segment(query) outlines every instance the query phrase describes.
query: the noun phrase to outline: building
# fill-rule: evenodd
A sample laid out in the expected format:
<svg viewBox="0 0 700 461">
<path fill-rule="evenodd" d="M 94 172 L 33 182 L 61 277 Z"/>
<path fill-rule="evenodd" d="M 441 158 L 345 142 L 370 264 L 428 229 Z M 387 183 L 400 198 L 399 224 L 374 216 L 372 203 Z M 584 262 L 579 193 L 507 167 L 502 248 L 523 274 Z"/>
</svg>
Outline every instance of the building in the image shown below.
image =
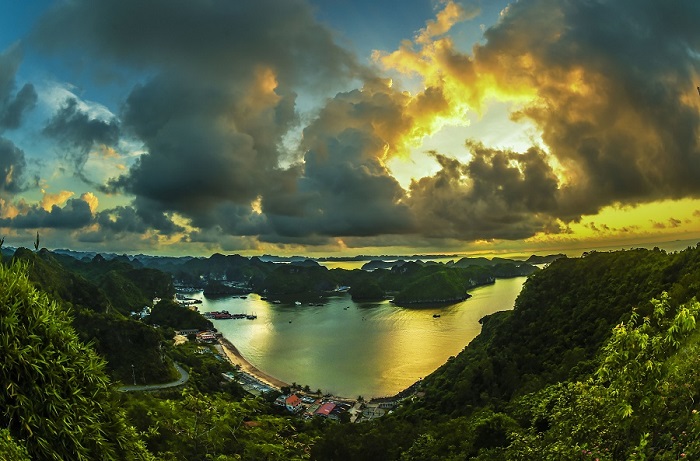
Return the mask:
<svg viewBox="0 0 700 461">
<path fill-rule="evenodd" d="M 328 417 L 334 409 L 336 406 L 336 404 L 332 402 L 327 402 L 319 407 L 318 410 L 316 410 L 315 414 L 321 416 Z"/>
<path fill-rule="evenodd" d="M 289 395 L 285 400 L 285 406 L 287 410 L 294 413 L 295 412 L 299 411 L 301 407 L 302 401 L 298 395 L 294 394 Z"/>
<path fill-rule="evenodd" d="M 216 342 L 216 336 L 211 332 L 201 332 L 196 335 L 198 341 L 208 343 L 212 343 Z"/>
</svg>

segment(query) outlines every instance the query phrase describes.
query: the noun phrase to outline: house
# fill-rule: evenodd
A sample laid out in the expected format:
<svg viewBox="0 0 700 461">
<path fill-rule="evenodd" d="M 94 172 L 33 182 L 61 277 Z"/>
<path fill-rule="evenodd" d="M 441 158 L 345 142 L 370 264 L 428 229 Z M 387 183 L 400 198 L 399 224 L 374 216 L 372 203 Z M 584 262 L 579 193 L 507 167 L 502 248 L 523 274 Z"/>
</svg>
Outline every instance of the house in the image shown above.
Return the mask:
<svg viewBox="0 0 700 461">
<path fill-rule="evenodd" d="M 328 417 L 336 406 L 336 404 L 332 402 L 327 402 L 319 407 L 318 410 L 316 410 L 315 414 L 321 416 Z"/>
<path fill-rule="evenodd" d="M 302 399 L 301 401 L 300 397 L 295 394 L 292 394 L 286 398 L 285 401 L 285 406 L 288 411 L 293 412 L 297 412 L 300 408 L 301 403 L 302 405 Z"/>
<path fill-rule="evenodd" d="M 216 336 L 211 332 L 201 332 L 196 335 L 198 341 L 208 343 L 212 343 L 216 342 Z"/>
</svg>

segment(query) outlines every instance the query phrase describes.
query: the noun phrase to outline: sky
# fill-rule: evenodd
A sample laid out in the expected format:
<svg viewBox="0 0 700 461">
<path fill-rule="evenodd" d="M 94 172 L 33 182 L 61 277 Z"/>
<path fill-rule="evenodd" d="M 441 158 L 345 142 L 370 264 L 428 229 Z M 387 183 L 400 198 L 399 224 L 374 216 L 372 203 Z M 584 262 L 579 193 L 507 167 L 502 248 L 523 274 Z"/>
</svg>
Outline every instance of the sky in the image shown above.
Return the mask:
<svg viewBox="0 0 700 461">
<path fill-rule="evenodd" d="M 515 2 L 476 0 L 52 0 L 0 0 L 0 231 L 6 246 L 31 247 L 38 231 L 43 247 L 107 252 L 205 256 L 212 253 L 329 255 L 447 253 L 495 254 L 542 253 L 700 239 L 700 3 L 694 0 L 520 0 Z"/>
</svg>

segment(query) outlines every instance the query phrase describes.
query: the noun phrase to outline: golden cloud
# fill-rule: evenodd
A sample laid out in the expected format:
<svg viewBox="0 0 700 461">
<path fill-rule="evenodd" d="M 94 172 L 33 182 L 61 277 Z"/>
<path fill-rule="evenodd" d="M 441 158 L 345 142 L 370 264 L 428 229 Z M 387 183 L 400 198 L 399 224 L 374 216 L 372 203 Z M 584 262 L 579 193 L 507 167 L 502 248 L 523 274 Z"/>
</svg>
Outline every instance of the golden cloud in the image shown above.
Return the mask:
<svg viewBox="0 0 700 461">
<path fill-rule="evenodd" d="M 97 197 L 91 192 L 86 192 L 86 193 L 81 194 L 80 199 L 87 203 L 88 203 L 90 210 L 93 214 L 95 214 L 97 210 L 99 202 Z"/>
<path fill-rule="evenodd" d="M 43 190 L 44 194 L 40 202 L 40 207 L 49 212 L 55 206 L 63 206 L 75 193 L 71 191 L 64 190 L 54 194 L 47 193 Z"/>
</svg>

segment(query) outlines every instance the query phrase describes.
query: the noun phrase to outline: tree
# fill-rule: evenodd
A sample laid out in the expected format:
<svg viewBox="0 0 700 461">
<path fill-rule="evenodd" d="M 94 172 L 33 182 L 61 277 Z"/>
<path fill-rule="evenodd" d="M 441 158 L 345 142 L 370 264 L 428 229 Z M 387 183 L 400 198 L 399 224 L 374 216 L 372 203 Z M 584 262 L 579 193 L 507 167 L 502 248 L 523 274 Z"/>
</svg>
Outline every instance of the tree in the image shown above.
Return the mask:
<svg viewBox="0 0 700 461">
<path fill-rule="evenodd" d="M 7 428 L 14 442 L 21 441 L 32 459 L 114 460 L 121 459 L 134 460 L 151 459 L 132 429 L 126 424 L 123 412 L 117 407 L 109 381 L 104 371 L 104 361 L 89 347 L 81 343 L 71 326 L 67 311 L 33 287 L 27 276 L 27 265 L 22 263 L 14 263 L 10 266 L 0 265 L 0 355 L 3 359 L 3 365 L 0 369 L 0 406 L 0 427 Z"/>
<path fill-rule="evenodd" d="M 660 297 L 652 300 L 653 312 L 644 318 L 634 313 L 629 321 L 616 326 L 611 337 L 601 350 L 600 365 L 592 377 L 584 381 L 555 384 L 533 395 L 525 396 L 520 403 L 531 417 L 532 426 L 527 433 L 518 434 L 509 448 L 509 459 L 530 459 L 534 452 L 541 459 L 698 459 L 700 452 L 700 411 L 696 398 L 700 391 L 700 334 L 695 321 L 700 315 L 700 304 L 694 299 L 675 308 L 665 292 Z"/>
<path fill-rule="evenodd" d="M 18 461 L 30 461 L 26 448 L 17 443 L 13 438 L 7 429 L 0 429 L 0 459 Z"/>
</svg>

